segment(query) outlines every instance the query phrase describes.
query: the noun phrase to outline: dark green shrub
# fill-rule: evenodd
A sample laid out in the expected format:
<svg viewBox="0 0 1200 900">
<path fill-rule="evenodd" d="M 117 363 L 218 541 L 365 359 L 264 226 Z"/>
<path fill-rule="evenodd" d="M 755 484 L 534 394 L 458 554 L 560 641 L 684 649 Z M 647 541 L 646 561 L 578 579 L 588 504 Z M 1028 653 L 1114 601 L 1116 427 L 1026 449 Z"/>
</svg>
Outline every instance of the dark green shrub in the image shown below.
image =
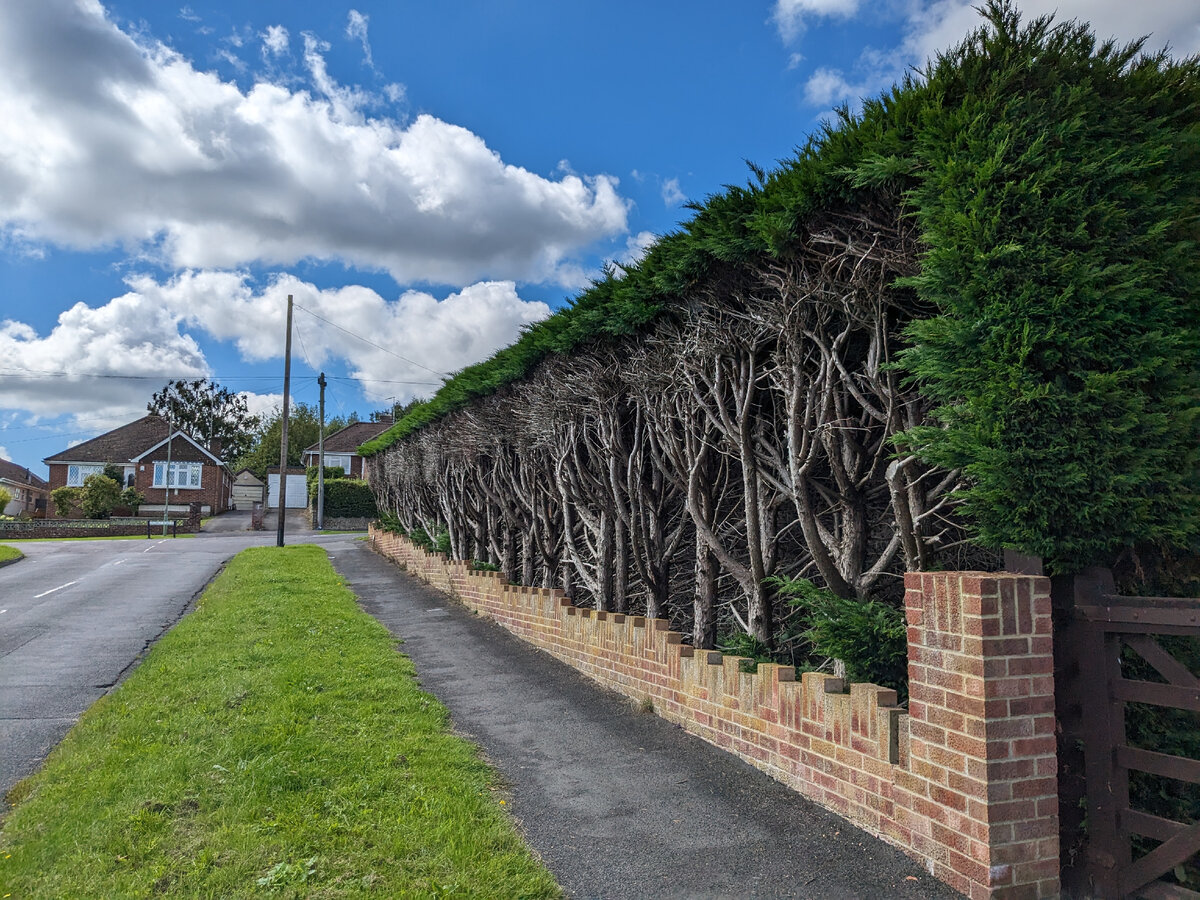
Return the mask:
<svg viewBox="0 0 1200 900">
<path fill-rule="evenodd" d="M 311 498 L 313 495 L 313 486 L 317 481 L 320 467 L 316 466 L 310 466 L 305 469 L 306 479 L 306 486 Z M 341 466 L 326 466 L 324 470 L 324 478 L 326 482 L 332 479 L 338 479 L 346 477 L 345 469 Z"/>
<path fill-rule="evenodd" d="M 715 644 L 721 652 L 732 656 L 745 657 L 740 665 L 740 671 L 751 673 L 757 672 L 758 663 L 771 663 L 776 661 L 775 656 L 766 644 L 741 630 L 720 635 Z"/>
<path fill-rule="evenodd" d="M 120 500 L 121 488 L 119 483 L 104 475 L 91 475 L 86 478 L 79 499 L 79 505 L 85 516 L 90 519 L 107 519 Z"/>
<path fill-rule="evenodd" d="M 378 519 L 378 524 L 380 529 L 388 533 L 406 536 L 407 532 L 398 516 L 392 513 L 385 511 L 380 511 Z"/>
<path fill-rule="evenodd" d="M 121 493 L 119 499 L 120 503 L 130 509 L 132 515 L 136 516 L 141 505 L 145 503 L 145 495 L 131 486 L 124 489 Z"/>
<path fill-rule="evenodd" d="M 451 543 L 449 531 L 443 528 L 436 536 L 433 543 L 433 549 L 437 552 L 449 555 L 451 551 Z"/>
<path fill-rule="evenodd" d="M 55 509 L 56 515 L 61 518 L 69 518 L 81 502 L 82 489 L 78 487 L 68 487 L 64 486 L 51 491 L 50 497 Z"/>
<path fill-rule="evenodd" d="M 803 637 L 807 639 L 816 655 L 839 660 L 844 664 L 847 679 L 852 682 L 865 682 L 896 689 L 901 696 L 907 695 L 907 625 L 904 611 L 877 600 L 842 598 L 804 578 L 780 578 L 769 579 L 800 617 Z"/>
<path fill-rule="evenodd" d="M 475 559 L 477 560 L 471 560 L 470 567 L 476 571 L 485 571 L 498 572 L 501 568 L 500 566 L 492 563 Z"/>
<path fill-rule="evenodd" d="M 416 546 L 431 553 L 435 548 L 432 540 L 429 536 L 426 530 L 419 526 L 408 533 L 408 537 Z"/>
<path fill-rule="evenodd" d="M 378 514 L 374 495 L 367 482 L 357 479 L 327 478 L 324 483 L 325 492 L 324 513 L 327 517 L 338 518 L 367 518 L 374 519 Z M 315 501 L 318 485 L 315 479 L 310 486 L 310 505 L 315 505 Z"/>
</svg>

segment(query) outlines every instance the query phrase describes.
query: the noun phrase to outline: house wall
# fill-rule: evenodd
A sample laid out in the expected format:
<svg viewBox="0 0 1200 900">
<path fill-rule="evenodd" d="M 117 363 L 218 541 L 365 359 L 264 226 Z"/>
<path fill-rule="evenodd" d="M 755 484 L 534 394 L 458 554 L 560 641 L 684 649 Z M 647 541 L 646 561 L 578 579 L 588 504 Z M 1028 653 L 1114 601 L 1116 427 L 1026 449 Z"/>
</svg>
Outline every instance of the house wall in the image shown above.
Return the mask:
<svg viewBox="0 0 1200 900">
<path fill-rule="evenodd" d="M 34 512 L 36 500 L 40 498 L 48 501 L 48 495 L 45 488 L 25 482 L 18 482 L 7 479 L 0 479 L 0 485 L 11 494 L 12 498 L 6 506 L 0 510 L 0 514 L 11 516 Z"/>
<path fill-rule="evenodd" d="M 363 474 L 364 461 L 362 457 L 356 454 L 350 455 L 350 465 L 345 474 L 347 477 L 362 478 Z M 304 465 L 306 468 L 316 466 L 318 457 L 317 453 L 306 453 L 304 460 Z M 331 455 L 342 456 L 348 455 L 343 452 Z M 327 466 L 332 464 L 327 463 Z"/>
<path fill-rule="evenodd" d="M 650 698 L 658 714 L 739 757 L 923 861 L 931 873 L 971 898 L 1041 898 L 1059 895 L 1058 814 L 1049 581 L 1042 577 L 955 572 L 906 575 L 910 703 L 907 711 L 897 706 L 896 692 L 869 684 L 849 684 L 826 674 L 808 673 L 797 683 L 792 667 L 762 664 L 754 674 L 741 671 L 742 659 L 686 646 L 666 622 L 576 608 L 558 591 L 503 584 L 496 573 L 474 572 L 440 554 L 427 554 L 405 539 L 372 528 L 372 546 L 407 569 L 606 686 L 640 701 Z"/>
<path fill-rule="evenodd" d="M 227 510 L 231 503 L 232 477 L 225 467 L 216 464 L 205 454 L 189 441 L 177 437 L 171 442 L 170 455 L 171 462 L 199 462 L 203 464 L 201 489 L 171 488 L 169 504 L 183 506 L 198 500 L 204 508 L 204 514 L 213 514 Z M 156 506 L 161 508 L 166 500 L 166 489 L 153 487 L 154 473 L 154 463 L 168 461 L 167 448 L 165 444 L 137 463 L 135 488 L 145 495 L 145 505 L 152 509 Z"/>
<path fill-rule="evenodd" d="M 171 443 L 170 459 L 174 462 L 199 462 L 203 464 L 201 489 L 181 488 L 171 489 L 170 503 L 173 510 L 185 511 L 189 502 L 200 501 L 205 508 L 205 515 L 229 509 L 232 489 L 232 477 L 224 466 L 218 465 L 191 443 L 183 438 L 175 438 Z M 153 487 L 154 462 L 167 462 L 167 447 L 165 444 L 152 454 L 135 464 L 135 488 L 146 496 L 141 514 L 152 513 L 156 505 L 160 511 L 165 501 L 165 489 Z M 50 463 L 49 490 L 53 490 L 66 485 L 68 473 L 68 463 Z M 56 517 L 51 503 L 47 515 L 52 518 Z M 117 465 L 125 465 L 124 461 L 118 461 Z"/>
</svg>

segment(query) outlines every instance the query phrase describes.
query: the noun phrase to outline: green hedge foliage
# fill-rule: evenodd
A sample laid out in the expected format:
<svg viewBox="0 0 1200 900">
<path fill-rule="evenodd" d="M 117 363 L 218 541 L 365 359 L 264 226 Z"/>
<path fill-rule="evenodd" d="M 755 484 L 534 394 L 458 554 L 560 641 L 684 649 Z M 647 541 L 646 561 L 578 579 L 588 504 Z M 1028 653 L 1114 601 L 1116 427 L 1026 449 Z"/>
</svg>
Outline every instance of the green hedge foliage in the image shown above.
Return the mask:
<svg viewBox="0 0 1200 900">
<path fill-rule="evenodd" d="M 359 479 L 327 478 L 324 483 L 325 492 L 324 513 L 327 518 L 364 518 L 375 519 L 378 514 L 374 495 L 367 482 Z M 315 505 L 318 484 L 314 479 L 309 486 L 310 505 Z"/>
<path fill-rule="evenodd" d="M 1011 0 L 991 0 L 982 11 L 987 22 L 964 42 L 853 115 L 846 110 L 807 141 L 792 160 L 707 198 L 679 230 L 661 238 L 637 265 L 608 272 L 566 308 L 525 330 L 517 342 L 447 380 L 438 393 L 360 451 L 372 456 L 431 422 L 528 375 L 545 358 L 636 335 L 681 310 L 717 269 L 752 267 L 804 253 L 804 224 L 817 210 L 864 207 L 868 198 L 887 198 L 918 223 L 925 250 L 918 275 L 898 286 L 915 318 L 900 365 L 937 407 L 933 420 L 903 438 L 929 462 L 966 472 L 970 483 L 963 508 L 981 544 L 1043 556 L 1053 574 L 1077 571 L 1137 544 L 1196 549 L 1200 536 L 1200 61 L 1140 55 L 1140 47 L 1098 43 L 1087 25 L 1041 18 L 1022 24 Z"/>
</svg>

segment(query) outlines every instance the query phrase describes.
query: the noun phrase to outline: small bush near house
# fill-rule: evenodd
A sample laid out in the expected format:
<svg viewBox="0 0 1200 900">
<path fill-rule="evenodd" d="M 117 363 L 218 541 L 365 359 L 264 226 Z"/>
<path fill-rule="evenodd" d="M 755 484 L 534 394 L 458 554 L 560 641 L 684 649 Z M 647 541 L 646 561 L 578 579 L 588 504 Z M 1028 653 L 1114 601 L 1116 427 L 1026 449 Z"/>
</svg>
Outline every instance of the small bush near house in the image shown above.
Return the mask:
<svg viewBox="0 0 1200 900">
<path fill-rule="evenodd" d="M 87 518 L 92 519 L 106 519 L 111 515 L 113 508 L 119 503 L 121 492 L 120 483 L 105 475 L 90 475 L 85 480 L 79 502 L 80 507 Z"/>
<path fill-rule="evenodd" d="M 0 486 L 0 514 L 2 514 L 4 509 L 13 499 L 11 493 L 6 489 Z"/>
<path fill-rule="evenodd" d="M 324 512 L 327 517 L 344 518 L 374 518 L 378 515 L 374 495 L 366 482 L 358 479 L 332 478 L 327 477 L 324 485 L 325 491 Z M 309 486 L 310 502 L 315 502 L 317 491 L 317 484 L 315 480 Z"/>
<path fill-rule="evenodd" d="M 131 514 L 136 516 L 140 507 L 145 501 L 145 495 L 131 486 L 124 489 L 120 495 L 120 503 L 131 510 Z"/>
<path fill-rule="evenodd" d="M 82 489 L 78 487 L 61 487 L 51 491 L 50 496 L 57 516 L 61 518 L 68 518 L 80 504 L 82 496 Z"/>
</svg>

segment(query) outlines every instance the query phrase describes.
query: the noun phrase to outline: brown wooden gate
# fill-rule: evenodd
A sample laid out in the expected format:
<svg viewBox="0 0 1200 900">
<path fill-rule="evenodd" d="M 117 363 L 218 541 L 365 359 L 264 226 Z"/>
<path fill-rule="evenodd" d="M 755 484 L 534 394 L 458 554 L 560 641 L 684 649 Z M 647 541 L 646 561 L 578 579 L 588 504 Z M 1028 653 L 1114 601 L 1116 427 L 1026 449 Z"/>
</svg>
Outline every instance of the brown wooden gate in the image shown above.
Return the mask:
<svg viewBox="0 0 1200 900">
<path fill-rule="evenodd" d="M 1060 788 L 1063 812 L 1064 882 L 1072 895 L 1114 900 L 1128 897 L 1200 899 L 1199 893 L 1157 880 L 1200 852 L 1200 823 L 1181 823 L 1130 808 L 1129 772 L 1138 771 L 1200 785 L 1200 761 L 1130 746 L 1126 739 L 1126 704 L 1130 702 L 1200 712 L 1200 679 L 1162 646 L 1157 638 L 1164 635 L 1200 636 L 1200 599 L 1116 596 L 1110 572 L 1094 570 L 1069 579 L 1055 579 L 1056 627 L 1056 696 L 1060 725 Z M 1126 647 L 1134 651 L 1163 681 L 1131 680 L 1121 658 Z M 1133 859 L 1133 839 L 1138 834 L 1162 843 L 1138 859 Z M 1072 793 L 1087 798 L 1084 805 Z"/>
</svg>

